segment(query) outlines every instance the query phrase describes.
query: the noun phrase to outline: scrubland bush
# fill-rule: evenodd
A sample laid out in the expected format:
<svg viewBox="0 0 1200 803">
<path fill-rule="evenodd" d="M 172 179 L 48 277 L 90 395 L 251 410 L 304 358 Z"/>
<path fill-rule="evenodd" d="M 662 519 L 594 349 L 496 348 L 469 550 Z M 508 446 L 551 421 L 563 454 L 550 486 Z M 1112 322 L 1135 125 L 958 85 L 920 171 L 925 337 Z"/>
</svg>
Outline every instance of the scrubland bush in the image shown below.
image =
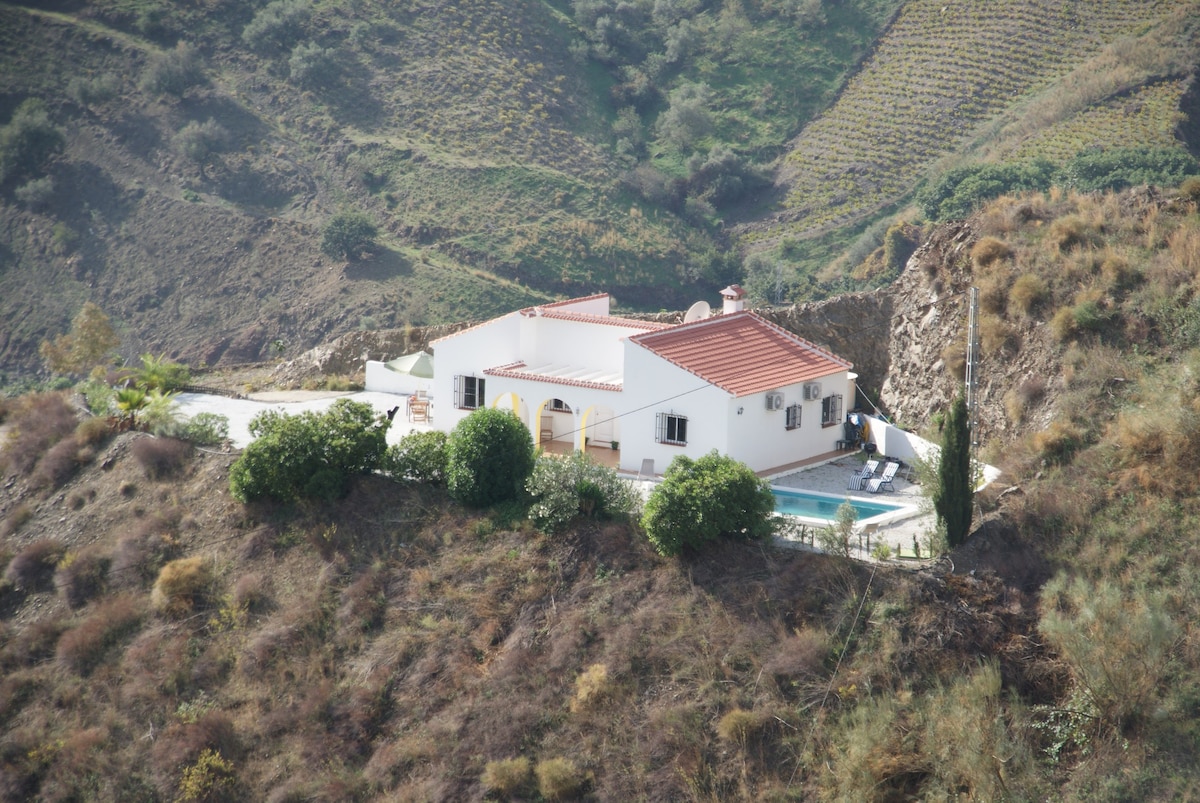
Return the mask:
<svg viewBox="0 0 1200 803">
<path fill-rule="evenodd" d="M 1037 275 L 1025 273 L 1016 279 L 1009 293 L 1009 308 L 1010 314 L 1015 313 L 1028 316 L 1041 304 L 1049 298 L 1049 291 L 1044 280 Z"/>
<path fill-rule="evenodd" d="M 1194 201 L 1200 201 L 1200 176 L 1194 176 L 1184 180 L 1179 187 L 1180 193 L 1184 196 Z"/>
<path fill-rule="evenodd" d="M 1035 404 L 1044 397 L 1046 385 L 1045 380 L 1040 377 L 1029 377 L 1021 382 L 1018 386 L 1007 392 L 1004 398 L 1005 409 L 1009 419 L 1014 425 L 1022 422 L 1029 407 Z"/>
<path fill-rule="evenodd" d="M 61 542 L 49 539 L 39 539 L 26 546 L 11 559 L 4 573 L 4 579 L 20 589 L 29 590 L 36 590 L 49 584 L 56 566 L 66 553 L 66 546 Z"/>
<path fill-rule="evenodd" d="M 75 430 L 75 440 L 81 447 L 88 446 L 94 447 L 106 441 L 112 433 L 109 421 L 104 418 L 93 416 L 80 421 Z"/>
<path fill-rule="evenodd" d="M 529 787 L 533 776 L 532 764 L 529 758 L 521 756 L 513 758 L 489 761 L 485 766 L 482 781 L 485 787 L 492 793 L 505 797 L 517 796 L 525 793 Z"/>
<path fill-rule="evenodd" d="M 1089 243 L 1090 233 L 1087 225 L 1083 218 L 1078 215 L 1069 215 L 1054 220 L 1049 227 L 1046 237 L 1047 243 L 1053 248 L 1062 253 Z"/>
<path fill-rule="evenodd" d="M 444 432 L 433 430 L 429 431 L 415 431 L 401 438 L 399 442 L 389 447 L 381 463 L 381 469 L 383 473 L 398 481 L 410 481 L 439 486 L 445 484 L 447 464 L 446 444 L 448 436 Z"/>
<path fill-rule="evenodd" d="M 766 722 L 766 718 L 762 711 L 749 711 L 739 708 L 734 708 L 721 717 L 717 725 L 717 734 L 724 741 L 739 745 L 743 745 L 758 733 Z"/>
<path fill-rule="evenodd" d="M 143 616 L 143 610 L 137 598 L 130 595 L 120 595 L 104 601 L 98 605 L 86 619 L 75 627 L 66 631 L 60 637 L 55 651 L 58 664 L 82 674 L 87 674 L 102 660 L 106 651 L 124 637 L 136 629 Z"/>
<path fill-rule="evenodd" d="M 76 414 L 62 393 L 44 393 L 22 397 L 15 405 L 9 416 L 8 422 L 12 427 L 0 453 L 0 471 L 12 470 L 21 473 L 29 473 L 48 449 L 72 433 L 77 425 Z"/>
<path fill-rule="evenodd" d="M 204 122 L 190 121 L 172 137 L 172 146 L 179 154 L 194 162 L 202 163 L 211 155 L 222 152 L 229 147 L 230 139 L 229 132 L 212 118 Z"/>
<path fill-rule="evenodd" d="M 1013 254 L 1012 248 L 1004 241 L 992 236 L 985 236 L 977 241 L 971 250 L 970 255 L 976 269 L 984 269 L 998 262 L 1011 259 Z"/>
<path fill-rule="evenodd" d="M 95 455 L 91 447 L 79 445 L 74 438 L 68 437 L 61 440 L 43 454 L 32 474 L 33 483 L 39 487 L 56 490 L 68 482 L 80 467 L 91 462 Z"/>
<path fill-rule="evenodd" d="M 964 340 L 945 346 L 940 355 L 947 373 L 950 377 L 961 381 L 965 378 L 966 360 L 966 344 Z"/>
<path fill-rule="evenodd" d="M 226 759 L 217 751 L 210 748 L 203 750 L 194 763 L 184 768 L 181 774 L 178 786 L 178 796 L 174 799 L 179 802 L 202 801 L 206 803 L 218 803 L 222 801 L 233 803 L 244 799 L 244 790 L 239 790 L 237 776 L 232 762 Z"/>
<path fill-rule="evenodd" d="M 984 354 L 990 356 L 1001 355 L 1013 355 L 1020 349 L 1021 339 L 1018 332 L 1006 321 L 999 317 L 991 315 L 982 315 L 979 321 L 980 345 Z"/>
<path fill-rule="evenodd" d="M 52 177 L 47 176 L 33 179 L 21 185 L 14 190 L 14 196 L 17 201 L 27 208 L 35 211 L 39 211 L 47 207 L 53 199 L 54 193 L 54 182 Z"/>
<path fill-rule="evenodd" d="M 81 607 L 104 590 L 111 559 L 106 553 L 97 547 L 91 546 L 76 552 L 67 553 L 58 565 L 54 578 L 54 583 L 70 607 L 75 608 Z"/>
<path fill-rule="evenodd" d="M 570 456 L 562 457 L 543 456 L 538 458 L 525 488 L 535 500 L 529 511 L 529 517 L 542 532 L 556 532 L 578 516 L 606 517 L 630 513 L 636 508 L 636 493 L 630 484 L 619 477 L 615 470 L 595 463 L 585 453 L 576 452 Z"/>
<path fill-rule="evenodd" d="M 259 572 L 248 572 L 237 579 L 231 593 L 231 602 L 236 608 L 251 611 L 261 609 L 269 599 L 266 576 Z"/>
<path fill-rule="evenodd" d="M 180 784 L 187 767 L 196 766 L 206 752 L 214 753 L 229 761 L 235 761 L 241 755 L 242 745 L 231 719 L 224 712 L 210 711 L 193 722 L 173 724 L 163 732 L 155 742 L 152 749 L 152 761 L 155 785 L 164 799 L 174 799 L 182 791 Z M 218 800 L 228 800 L 232 798 L 225 797 Z"/>
<path fill-rule="evenodd" d="M 1011 277 L 1005 268 L 997 268 L 976 279 L 976 286 L 979 291 L 979 299 L 980 307 L 983 312 L 995 315 L 1003 314 L 1007 308 L 1009 288 Z"/>
<path fill-rule="evenodd" d="M 8 124 L 0 127 L 0 182 L 23 176 L 35 175 L 42 170 L 45 162 L 53 155 L 62 149 L 65 143 L 63 132 L 51 122 L 46 104 L 38 98 L 25 99 L 15 110 Z"/>
<path fill-rule="evenodd" d="M 122 587 L 139 585 L 155 577 L 160 565 L 176 553 L 178 546 L 175 536 L 178 524 L 178 514 L 150 516 L 140 521 L 133 531 L 121 537 L 113 551 L 109 572 L 110 584 Z"/>
<path fill-rule="evenodd" d="M 1068 305 L 1057 310 L 1050 321 L 1050 329 L 1054 338 L 1060 342 L 1064 342 L 1077 333 L 1078 329 L 1073 308 Z"/>
<path fill-rule="evenodd" d="M 607 665 L 600 663 L 591 665 L 576 678 L 575 685 L 575 693 L 569 705 L 571 712 L 577 713 L 595 705 L 607 695 L 610 687 Z"/>
<path fill-rule="evenodd" d="M 212 580 L 211 567 L 203 557 L 196 556 L 189 558 L 173 560 L 162 568 L 152 590 L 151 601 L 157 611 L 167 616 L 176 617 L 187 615 L 203 602 L 208 593 Z"/>
<path fill-rule="evenodd" d="M 582 771 L 569 759 L 560 757 L 539 761 L 535 769 L 538 782 L 538 791 L 547 800 L 564 800 L 578 797 L 584 790 L 587 779 L 586 774 Z"/>
<path fill-rule="evenodd" d="M 1075 453 L 1085 445 L 1085 434 L 1083 430 L 1072 422 L 1060 418 L 1051 423 L 1048 428 L 1033 435 L 1033 445 L 1044 460 L 1050 463 L 1059 464 L 1067 463 Z"/>
<path fill-rule="evenodd" d="M 311 13 L 311 7 L 308 0 L 273 0 L 258 10 L 250 23 L 242 31 L 242 41 L 252 48 L 261 52 L 284 51 L 290 48 L 302 35 Z"/>
<path fill-rule="evenodd" d="M 0 538 L 6 538 L 16 532 L 34 516 L 34 509 L 26 502 L 21 502 L 16 505 L 3 520 L 0 520 Z"/>
<path fill-rule="evenodd" d="M 1100 267 L 1100 276 L 1105 286 L 1112 292 L 1122 292 L 1136 286 L 1142 279 L 1141 272 L 1130 264 L 1129 260 L 1122 255 L 1109 253 L 1102 261 Z"/>
<path fill-rule="evenodd" d="M 151 480 L 158 480 L 177 476 L 186 465 L 192 454 L 192 445 L 186 441 L 169 438 L 154 438 L 149 437 L 136 440 L 131 447 L 131 452 Z"/>
<path fill-rule="evenodd" d="M 337 52 L 331 48 L 324 48 L 313 42 L 299 44 L 292 50 L 288 63 L 290 81 L 300 87 L 309 88 L 330 84 L 337 78 L 338 72 Z"/>
<path fill-rule="evenodd" d="M 80 105 L 87 106 L 102 104 L 115 97 L 120 90 L 120 80 L 116 75 L 106 73 L 89 78 L 78 75 L 69 81 L 66 91 L 67 96 Z"/>
<path fill-rule="evenodd" d="M 821 673 L 824 668 L 824 663 L 829 654 L 830 647 L 828 635 L 819 629 L 811 628 L 802 628 L 778 642 L 774 652 L 764 663 L 764 669 L 779 680 L 800 678 Z"/>
<path fill-rule="evenodd" d="M 1043 614 L 1038 629 L 1069 664 L 1077 691 L 1095 713 L 1102 725 L 1117 734 L 1127 733 L 1132 726 L 1155 710 L 1155 701 L 1161 698 L 1179 627 L 1169 613 L 1165 596 L 1140 587 L 1122 588 L 1106 580 L 1095 582 L 1058 574 L 1042 591 Z"/>
<path fill-rule="evenodd" d="M 204 82 L 203 63 L 198 50 L 189 43 L 180 40 L 174 49 L 166 51 L 159 55 L 152 56 L 140 81 L 140 86 L 146 93 L 181 95 L 188 89 Z"/>
<path fill-rule="evenodd" d="M 225 443 L 229 438 L 229 422 L 227 416 L 211 413 L 199 413 L 186 422 L 179 437 L 198 446 L 217 446 Z"/>
</svg>

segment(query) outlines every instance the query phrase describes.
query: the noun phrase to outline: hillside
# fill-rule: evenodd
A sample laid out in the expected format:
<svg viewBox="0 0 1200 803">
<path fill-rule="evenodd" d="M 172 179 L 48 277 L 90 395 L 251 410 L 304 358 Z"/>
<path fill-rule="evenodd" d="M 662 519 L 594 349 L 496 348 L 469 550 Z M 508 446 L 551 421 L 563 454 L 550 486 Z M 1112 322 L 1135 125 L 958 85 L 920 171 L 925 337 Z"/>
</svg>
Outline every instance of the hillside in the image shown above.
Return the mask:
<svg viewBox="0 0 1200 803">
<path fill-rule="evenodd" d="M 978 9 L 923 0 L 720 2 L 410 2 L 380 7 L 334 0 L 276 0 L 258 3 L 62 2 L 0 5 L 0 124 L 5 132 L 0 201 L 0 366 L 6 385 L 39 372 L 38 342 L 64 329 L 86 299 L 97 303 L 119 324 L 126 358 L 148 350 L 209 366 L 292 355 L 345 332 L 476 319 L 540 299 L 607 289 L 630 310 L 678 308 L 731 281 L 743 281 L 760 299 L 813 299 L 894 276 L 896 268 L 844 276 L 881 241 L 892 210 L 923 180 L 961 162 L 1072 158 L 1081 148 L 1152 144 L 1180 152 L 1194 141 L 1194 5 L 1185 2 L 1052 4 L 1015 0 Z M 379 230 L 377 244 L 359 261 L 322 252 L 324 228 L 342 211 L 362 212 Z"/>
<path fill-rule="evenodd" d="M 540 536 L 512 509 L 467 513 L 434 488 L 363 476 L 345 500 L 321 506 L 239 505 L 227 496 L 231 454 L 184 448 L 136 432 L 112 436 L 51 396 L 6 405 L 0 516 L 6 578 L 0 586 L 0 792 L 5 799 L 410 800 L 466 799 L 867 800 L 961 796 L 973 799 L 1188 800 L 1200 787 L 1200 657 L 1193 620 L 1200 511 L 1192 487 L 1200 446 L 1197 390 L 1200 181 L 1182 191 L 1004 197 L 968 220 L 940 227 L 921 245 L 893 290 L 862 297 L 859 331 L 831 327 L 888 353 L 881 399 L 895 418 L 932 433 L 961 372 L 964 287 L 980 286 L 982 315 L 981 458 L 1004 467 L 1004 478 L 977 499 L 980 517 L 970 539 L 935 570 L 853 562 L 807 552 L 725 543 L 676 559 L 659 558 L 630 523 L 584 519 L 561 536 Z M 175 604 L 151 588 L 164 561 L 197 558 Z"/>
</svg>

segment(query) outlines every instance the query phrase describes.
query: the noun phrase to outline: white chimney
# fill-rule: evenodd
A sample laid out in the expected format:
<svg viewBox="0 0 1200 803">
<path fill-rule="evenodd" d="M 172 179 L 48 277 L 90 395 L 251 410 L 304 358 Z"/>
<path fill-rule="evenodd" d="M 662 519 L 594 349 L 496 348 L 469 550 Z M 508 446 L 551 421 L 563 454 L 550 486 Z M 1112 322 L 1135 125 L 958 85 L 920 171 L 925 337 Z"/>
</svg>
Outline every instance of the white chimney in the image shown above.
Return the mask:
<svg viewBox="0 0 1200 803">
<path fill-rule="evenodd" d="M 723 300 L 723 314 L 727 315 L 744 310 L 745 304 L 744 298 L 746 294 L 743 288 L 737 284 L 732 284 L 720 292 Z"/>
</svg>

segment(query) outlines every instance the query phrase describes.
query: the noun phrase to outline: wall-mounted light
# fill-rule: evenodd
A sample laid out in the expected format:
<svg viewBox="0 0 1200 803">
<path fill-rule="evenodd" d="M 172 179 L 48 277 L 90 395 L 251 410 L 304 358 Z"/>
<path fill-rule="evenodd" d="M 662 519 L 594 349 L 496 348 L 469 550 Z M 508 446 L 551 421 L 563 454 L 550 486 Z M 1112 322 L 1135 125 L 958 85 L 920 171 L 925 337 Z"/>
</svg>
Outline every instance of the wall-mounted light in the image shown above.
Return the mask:
<svg viewBox="0 0 1200 803">
<path fill-rule="evenodd" d="M 739 407 L 737 411 L 738 416 L 743 414 L 743 407 Z"/>
</svg>

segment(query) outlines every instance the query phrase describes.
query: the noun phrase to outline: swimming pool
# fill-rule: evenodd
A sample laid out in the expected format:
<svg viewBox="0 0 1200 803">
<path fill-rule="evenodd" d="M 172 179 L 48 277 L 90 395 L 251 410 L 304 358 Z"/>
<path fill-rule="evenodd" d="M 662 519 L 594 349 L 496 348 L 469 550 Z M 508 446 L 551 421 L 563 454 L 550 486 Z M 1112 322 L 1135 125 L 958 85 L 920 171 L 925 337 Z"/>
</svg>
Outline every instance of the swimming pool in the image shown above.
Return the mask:
<svg viewBox="0 0 1200 803">
<path fill-rule="evenodd" d="M 868 501 L 858 498 L 849 498 L 819 493 L 772 487 L 772 492 L 775 497 L 775 512 L 807 519 L 814 519 L 829 523 L 835 519 L 838 507 L 848 500 L 856 512 L 859 523 L 880 517 L 892 518 L 892 514 L 904 513 L 910 511 L 910 506 Z"/>
</svg>

